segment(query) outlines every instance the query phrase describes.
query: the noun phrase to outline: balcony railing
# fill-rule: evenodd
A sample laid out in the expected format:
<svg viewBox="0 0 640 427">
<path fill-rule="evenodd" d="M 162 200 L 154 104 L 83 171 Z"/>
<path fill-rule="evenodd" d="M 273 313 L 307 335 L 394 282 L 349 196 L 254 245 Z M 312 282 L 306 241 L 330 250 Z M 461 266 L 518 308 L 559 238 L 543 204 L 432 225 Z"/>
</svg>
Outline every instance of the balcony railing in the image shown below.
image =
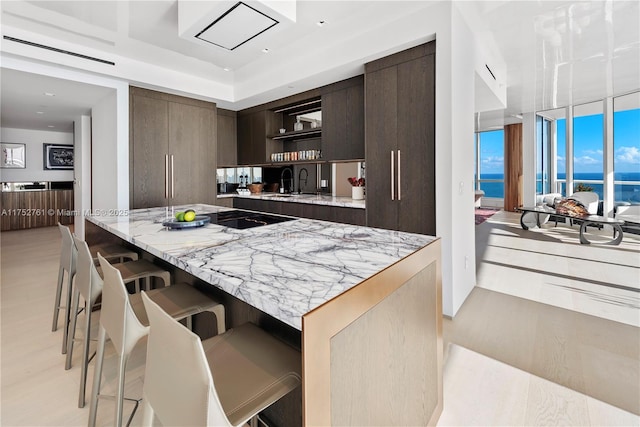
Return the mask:
<svg viewBox="0 0 640 427">
<path fill-rule="evenodd" d="M 640 181 L 626 181 L 614 180 L 614 202 L 621 202 L 640 203 Z M 574 181 L 574 185 L 580 183 L 591 186 L 595 192 L 599 195 L 600 199 L 603 199 L 603 190 L 604 184 L 602 180 L 587 180 L 582 179 Z M 566 179 L 558 179 L 556 182 L 556 192 L 566 196 Z"/>
</svg>

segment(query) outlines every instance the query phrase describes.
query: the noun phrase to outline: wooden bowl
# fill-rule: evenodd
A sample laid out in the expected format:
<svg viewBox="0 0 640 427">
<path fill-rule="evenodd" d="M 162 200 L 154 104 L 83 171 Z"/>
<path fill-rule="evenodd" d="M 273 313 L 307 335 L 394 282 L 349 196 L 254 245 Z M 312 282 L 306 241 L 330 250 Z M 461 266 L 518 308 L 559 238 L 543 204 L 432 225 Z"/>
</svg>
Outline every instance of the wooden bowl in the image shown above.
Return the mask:
<svg viewBox="0 0 640 427">
<path fill-rule="evenodd" d="M 257 184 L 253 183 L 255 184 L 250 184 L 247 186 L 251 194 L 258 194 L 262 193 L 264 185 L 264 184 L 261 183 Z"/>
<path fill-rule="evenodd" d="M 264 191 L 267 192 L 277 193 L 279 189 L 279 183 L 268 183 L 270 184 L 266 184 L 264 188 Z"/>
</svg>

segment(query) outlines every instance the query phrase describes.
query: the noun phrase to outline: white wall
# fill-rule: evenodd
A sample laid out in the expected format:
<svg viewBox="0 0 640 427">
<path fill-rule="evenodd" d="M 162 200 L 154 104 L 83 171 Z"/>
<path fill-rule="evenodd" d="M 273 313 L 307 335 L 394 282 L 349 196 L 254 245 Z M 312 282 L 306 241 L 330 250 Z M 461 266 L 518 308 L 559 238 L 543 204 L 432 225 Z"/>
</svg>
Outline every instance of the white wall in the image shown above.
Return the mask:
<svg viewBox="0 0 640 427">
<path fill-rule="evenodd" d="M 75 152 L 75 160 L 74 207 L 76 214 L 74 221 L 74 233 L 79 237 L 84 239 L 84 230 L 85 216 L 84 214 L 91 206 L 91 117 L 87 116 L 79 116 L 74 120 Z"/>
<path fill-rule="evenodd" d="M 45 170 L 43 166 L 43 144 L 51 144 L 74 145 L 73 133 L 44 131 L 9 128 L 1 128 L 1 142 L 10 143 L 22 143 L 26 144 L 26 168 L 22 169 L 0 169 L 0 180 L 4 182 L 58 181 L 73 181 L 74 177 L 74 170 Z"/>
<path fill-rule="evenodd" d="M 118 139 L 118 98 L 115 91 L 92 108 L 92 135 L 91 162 L 93 179 L 91 184 L 92 204 L 92 210 L 128 209 L 128 199 L 126 205 L 121 205 L 120 200 L 121 191 L 128 197 L 128 172 L 129 168 L 128 161 L 128 144 L 123 156 L 115 143 Z M 125 188 L 121 188 L 123 182 L 127 182 Z"/>
<path fill-rule="evenodd" d="M 469 51 L 468 46 L 474 46 L 474 36 L 462 17 L 454 3 L 451 8 L 450 27 L 451 35 L 450 56 L 450 101 L 451 115 L 449 124 L 451 137 L 447 149 L 447 159 L 437 158 L 437 165 L 450 165 L 450 204 L 438 205 L 438 216 L 447 220 L 447 234 L 451 242 L 451 252 L 445 256 L 450 276 L 450 291 L 443 294 L 443 312 L 451 317 L 455 315 L 475 285 L 475 257 L 474 182 L 473 177 L 475 160 L 473 151 L 475 84 L 475 58 Z M 437 148 L 441 149 L 444 141 L 440 140 Z M 439 185 L 443 193 L 447 190 Z"/>
</svg>

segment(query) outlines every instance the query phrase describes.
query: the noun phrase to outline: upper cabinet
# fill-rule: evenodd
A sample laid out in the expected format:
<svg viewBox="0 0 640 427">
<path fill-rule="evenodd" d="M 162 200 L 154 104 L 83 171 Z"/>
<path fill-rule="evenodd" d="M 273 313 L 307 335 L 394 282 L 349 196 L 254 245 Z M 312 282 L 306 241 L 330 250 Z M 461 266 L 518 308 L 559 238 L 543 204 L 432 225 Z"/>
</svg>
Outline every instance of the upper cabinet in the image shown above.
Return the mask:
<svg viewBox="0 0 640 427">
<path fill-rule="evenodd" d="M 271 154 L 275 148 L 273 141 L 266 137 L 268 135 L 273 134 L 277 128 L 277 124 L 275 118 L 275 114 L 271 111 L 264 109 L 255 109 L 251 109 L 238 112 L 237 119 L 237 162 L 240 165 L 253 165 L 266 163 Z"/>
<path fill-rule="evenodd" d="M 256 107 L 239 111 L 237 117 L 238 164 L 242 165 L 303 162 L 316 162 L 352 160 L 362 160 L 364 156 L 364 76 L 359 76 Z"/>
<path fill-rule="evenodd" d="M 322 147 L 324 159 L 331 161 L 363 159 L 365 154 L 364 143 L 364 76 L 358 76 L 347 80 L 323 87 L 322 92 Z"/>
<path fill-rule="evenodd" d="M 141 208 L 192 203 L 215 203 L 215 182 L 217 117 L 215 104 L 202 101 L 134 87 L 130 88 L 130 207 Z"/>
</svg>

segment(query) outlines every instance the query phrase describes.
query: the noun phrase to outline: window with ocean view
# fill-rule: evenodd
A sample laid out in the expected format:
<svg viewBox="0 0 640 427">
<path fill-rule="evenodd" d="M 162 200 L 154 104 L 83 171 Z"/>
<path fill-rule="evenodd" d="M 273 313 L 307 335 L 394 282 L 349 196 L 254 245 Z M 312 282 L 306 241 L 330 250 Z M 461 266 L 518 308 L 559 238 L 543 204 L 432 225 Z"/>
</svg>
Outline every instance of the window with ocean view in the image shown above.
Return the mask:
<svg viewBox="0 0 640 427">
<path fill-rule="evenodd" d="M 501 128 L 500 130 L 480 132 L 476 133 L 476 172 L 475 176 L 476 182 L 476 189 L 482 189 L 485 193 L 484 197 L 495 198 L 504 198 L 504 132 Z"/>
<path fill-rule="evenodd" d="M 603 105 L 602 101 L 579 105 L 574 108 L 573 130 L 574 170 L 573 180 L 574 184 L 574 192 L 581 191 L 595 191 L 603 200 L 603 172 L 604 126 Z"/>
<path fill-rule="evenodd" d="M 575 106 L 573 110 L 573 139 L 568 141 L 566 135 L 567 119 L 565 107 L 536 113 L 536 193 L 558 192 L 566 196 L 567 165 L 566 157 L 569 147 L 573 152 L 573 191 L 594 191 L 604 200 L 604 173 L 613 173 L 614 185 L 613 201 L 618 204 L 625 203 L 640 204 L 640 91 L 613 98 L 613 170 L 608 170 L 604 162 L 606 124 L 604 118 L 604 102 L 600 101 Z"/>
<path fill-rule="evenodd" d="M 640 92 L 634 93 L 614 98 L 614 115 L 613 119 L 614 147 L 614 185 L 615 201 L 636 204 L 640 204 Z"/>
</svg>

